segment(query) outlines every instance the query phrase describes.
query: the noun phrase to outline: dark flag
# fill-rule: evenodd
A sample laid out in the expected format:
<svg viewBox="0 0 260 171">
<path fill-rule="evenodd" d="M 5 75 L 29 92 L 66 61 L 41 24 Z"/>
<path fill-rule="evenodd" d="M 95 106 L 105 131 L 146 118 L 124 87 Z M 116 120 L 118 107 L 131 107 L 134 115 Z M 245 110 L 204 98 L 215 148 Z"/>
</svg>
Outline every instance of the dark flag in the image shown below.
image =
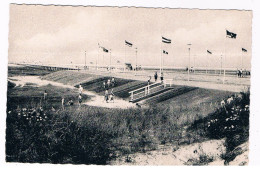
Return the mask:
<svg viewBox="0 0 260 171">
<path fill-rule="evenodd" d="M 93 62 L 90 62 L 90 64 L 93 64 Z"/>
<path fill-rule="evenodd" d="M 120 63 L 119 59 L 118 61 L 117 59 L 117 63 Z"/>
<path fill-rule="evenodd" d="M 162 37 L 162 42 L 165 43 L 170 44 L 171 42 L 171 40 L 164 37 Z"/>
<path fill-rule="evenodd" d="M 133 44 L 125 40 L 125 45 L 126 45 L 130 47 L 132 47 Z"/>
<path fill-rule="evenodd" d="M 164 50 L 163 49 L 163 53 L 168 55 L 168 52 Z"/>
<path fill-rule="evenodd" d="M 236 38 L 237 34 L 234 33 L 227 30 L 226 31 L 226 37 L 231 38 L 237 39 Z"/>
<path fill-rule="evenodd" d="M 207 53 L 212 54 L 212 52 L 208 50 L 207 49 Z"/>
<path fill-rule="evenodd" d="M 242 48 L 243 53 L 244 52 L 246 52 L 248 51 L 244 48 Z"/>
<path fill-rule="evenodd" d="M 102 47 L 104 52 L 108 53 L 109 52 L 106 48 Z"/>
</svg>

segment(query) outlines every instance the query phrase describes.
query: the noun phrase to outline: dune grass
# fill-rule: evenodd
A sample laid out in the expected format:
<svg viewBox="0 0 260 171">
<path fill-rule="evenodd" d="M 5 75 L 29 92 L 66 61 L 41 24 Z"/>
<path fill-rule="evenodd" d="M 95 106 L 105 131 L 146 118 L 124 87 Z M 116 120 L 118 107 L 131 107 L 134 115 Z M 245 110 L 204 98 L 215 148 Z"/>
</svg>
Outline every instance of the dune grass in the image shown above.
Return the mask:
<svg viewBox="0 0 260 171">
<path fill-rule="evenodd" d="M 28 75 L 33 76 L 41 76 L 49 74 L 54 72 L 56 71 L 50 71 L 39 68 L 26 66 L 22 67 L 15 67 L 9 66 L 8 69 L 8 74 L 9 78 L 11 76 L 24 76 Z"/>
<path fill-rule="evenodd" d="M 22 107 L 16 107 L 13 105 L 9 105 L 7 119 L 7 127 L 6 160 L 9 162 L 28 162 L 53 163 L 96 164 L 106 164 L 114 158 L 137 152 L 144 152 L 157 149 L 158 145 L 169 143 L 176 146 L 183 144 L 188 144 L 198 140 L 201 136 L 193 137 L 185 131 L 186 127 L 201 117 L 199 113 L 194 115 L 196 109 L 180 106 L 178 108 L 167 107 L 159 104 L 147 109 L 113 109 L 85 106 L 68 106 L 63 109 L 56 107 L 56 111 L 51 110 L 48 106 L 43 106 L 44 112 L 49 118 L 39 123 L 32 120 L 25 120 L 29 115 L 27 111 L 32 108 L 38 112 L 40 105 L 36 103 L 35 105 L 25 105 Z M 28 110 L 23 111 L 24 107 Z"/>
<path fill-rule="evenodd" d="M 140 152 L 145 152 L 157 149 L 160 144 L 170 144 L 178 148 L 179 145 L 202 141 L 214 138 L 221 138 L 221 136 L 213 137 L 215 128 L 219 128 L 224 129 L 222 123 L 215 126 L 212 124 L 212 129 L 208 129 L 208 122 L 223 114 L 223 108 L 220 108 L 220 100 L 225 97 L 228 93 L 215 92 L 202 89 L 196 89 L 180 95 L 160 103 L 152 105 L 148 108 L 112 109 L 88 106 L 84 105 L 80 107 L 78 105 L 61 107 L 61 96 L 65 95 L 67 99 L 73 98 L 76 102 L 78 92 L 68 89 L 47 85 L 49 86 L 34 88 L 27 86 L 20 89 L 14 88 L 8 89 L 6 143 L 6 162 L 55 163 L 90 164 L 108 164 L 110 160 L 133 153 Z M 115 92 L 124 94 L 130 85 L 138 85 L 143 84 L 133 81 L 114 88 Z M 236 134 L 230 134 L 224 131 L 219 135 L 230 136 L 227 147 L 232 151 L 232 144 L 240 144 L 235 141 Z M 241 99 L 247 99 L 234 104 L 244 107 L 249 103 L 249 95 L 244 95 Z M 243 115 L 244 127 L 240 127 L 244 130 L 247 130 L 247 123 L 248 115 Z M 47 89 L 49 99 L 45 102 L 42 101 L 43 92 Z M 232 159 L 228 155 L 224 155 L 227 161 Z M 209 161 L 202 158 L 205 163 Z M 248 133 L 245 131 L 240 136 Z"/>
</svg>

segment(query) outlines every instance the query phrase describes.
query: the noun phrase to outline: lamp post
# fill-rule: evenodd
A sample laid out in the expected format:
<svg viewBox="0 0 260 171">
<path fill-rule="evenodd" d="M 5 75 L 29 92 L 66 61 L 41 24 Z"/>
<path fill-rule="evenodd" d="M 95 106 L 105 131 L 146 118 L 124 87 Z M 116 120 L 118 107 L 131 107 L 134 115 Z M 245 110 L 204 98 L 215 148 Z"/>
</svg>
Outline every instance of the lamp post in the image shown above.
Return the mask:
<svg viewBox="0 0 260 171">
<path fill-rule="evenodd" d="M 222 70 L 222 53 L 221 55 L 221 65 L 220 74 L 221 76 Z"/>
<path fill-rule="evenodd" d="M 190 43 L 186 45 L 190 46 L 188 47 L 189 53 L 189 59 L 188 72 L 188 82 L 190 79 L 190 49 L 192 48 L 190 48 L 192 44 Z"/>
<path fill-rule="evenodd" d="M 85 53 L 85 65 L 84 69 L 86 70 L 86 50 Z"/>
<path fill-rule="evenodd" d="M 136 63 L 135 70 L 135 77 L 137 73 L 137 47 L 135 48 L 136 50 L 136 58 L 135 65 Z"/>
<path fill-rule="evenodd" d="M 110 50 L 110 65 L 109 70 L 111 74 L 111 48 Z"/>
</svg>

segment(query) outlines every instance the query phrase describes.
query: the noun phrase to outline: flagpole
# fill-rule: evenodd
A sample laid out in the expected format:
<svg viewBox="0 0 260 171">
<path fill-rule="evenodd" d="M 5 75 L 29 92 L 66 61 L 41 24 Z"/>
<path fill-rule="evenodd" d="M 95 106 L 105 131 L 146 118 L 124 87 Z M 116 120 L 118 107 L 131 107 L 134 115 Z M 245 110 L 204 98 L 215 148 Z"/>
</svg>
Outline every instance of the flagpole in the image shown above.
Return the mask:
<svg viewBox="0 0 260 171">
<path fill-rule="evenodd" d="M 137 46 L 136 48 L 136 59 L 135 64 L 136 62 L 135 73 L 135 77 L 137 74 Z"/>
<path fill-rule="evenodd" d="M 206 63 L 208 63 L 208 52 L 206 52 L 207 54 L 206 54 L 206 58 L 207 58 L 206 60 L 207 62 Z M 207 74 L 207 66 L 206 66 L 206 74 Z M 208 64 L 207 64 L 208 65 Z"/>
<path fill-rule="evenodd" d="M 221 56 L 221 66 L 220 71 L 220 75 L 221 77 L 222 69 L 222 53 Z"/>
<path fill-rule="evenodd" d="M 190 46 L 189 49 L 189 59 L 188 72 L 188 80 L 189 82 L 190 74 Z"/>
<path fill-rule="evenodd" d="M 111 48 L 110 50 L 110 63 L 109 70 L 111 74 Z"/>
<path fill-rule="evenodd" d="M 192 45 L 190 42 L 189 44 L 187 44 L 189 47 L 188 49 L 189 53 L 189 59 L 188 72 L 188 81 L 190 81 L 190 47 Z"/>
<path fill-rule="evenodd" d="M 241 48 L 241 69 L 243 69 L 243 50 Z"/>
<path fill-rule="evenodd" d="M 84 69 L 86 70 L 86 50 L 85 53 L 85 65 Z"/>
<path fill-rule="evenodd" d="M 100 49 L 100 46 L 98 42 L 98 58 L 96 60 L 96 71 L 98 69 L 97 64 L 98 59 L 99 61 L 99 55 L 100 51 L 99 53 Z"/>
<path fill-rule="evenodd" d="M 103 60 L 102 65 L 105 66 L 104 61 L 104 51 L 103 54 L 103 58 L 102 62 Z"/>
<path fill-rule="evenodd" d="M 226 56 L 226 42 L 227 36 L 225 36 L 224 50 L 224 58 L 223 67 L 224 71 L 223 76 L 223 85 L 225 82 L 225 76 L 226 72 L 225 74 L 226 70 L 225 68 Z"/>
<path fill-rule="evenodd" d="M 195 59 L 196 55 L 194 55 L 193 63 L 194 67 L 193 66 L 194 73 L 195 75 Z"/>
<path fill-rule="evenodd" d="M 124 68 L 124 72 L 126 72 L 126 67 L 125 69 L 126 65 L 126 43 L 125 46 L 125 51 L 124 62 L 123 66 Z"/>
<path fill-rule="evenodd" d="M 162 41 L 161 44 L 161 52 L 160 65 L 160 76 L 162 73 L 162 54 L 163 56 L 162 51 Z"/>
</svg>

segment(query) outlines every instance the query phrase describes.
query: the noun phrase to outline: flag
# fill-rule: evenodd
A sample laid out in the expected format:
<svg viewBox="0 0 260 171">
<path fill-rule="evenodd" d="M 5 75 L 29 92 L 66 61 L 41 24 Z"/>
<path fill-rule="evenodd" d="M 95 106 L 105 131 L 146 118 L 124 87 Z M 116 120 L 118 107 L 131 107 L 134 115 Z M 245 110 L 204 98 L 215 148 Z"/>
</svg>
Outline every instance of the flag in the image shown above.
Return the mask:
<svg viewBox="0 0 260 171">
<path fill-rule="evenodd" d="M 248 51 L 244 48 L 242 48 L 243 53 L 244 52 L 246 52 Z"/>
<path fill-rule="evenodd" d="M 168 52 L 164 50 L 163 51 L 164 54 L 168 54 Z"/>
<path fill-rule="evenodd" d="M 212 54 L 212 52 L 208 50 L 207 49 L 207 53 Z"/>
<path fill-rule="evenodd" d="M 170 44 L 171 42 L 171 40 L 164 37 L 162 37 L 162 42 L 165 43 Z"/>
<path fill-rule="evenodd" d="M 226 31 L 226 37 L 231 38 L 237 39 L 236 38 L 237 34 L 234 33 L 227 30 Z"/>
<path fill-rule="evenodd" d="M 132 47 L 133 44 L 125 40 L 125 45 L 126 45 L 130 47 Z"/>
<path fill-rule="evenodd" d="M 93 64 L 93 62 L 90 62 L 90 64 Z"/>
<path fill-rule="evenodd" d="M 109 52 L 106 48 L 102 47 L 104 52 L 108 53 Z"/>
<path fill-rule="evenodd" d="M 118 61 L 117 59 L 117 63 L 120 63 L 119 59 Z"/>
</svg>

